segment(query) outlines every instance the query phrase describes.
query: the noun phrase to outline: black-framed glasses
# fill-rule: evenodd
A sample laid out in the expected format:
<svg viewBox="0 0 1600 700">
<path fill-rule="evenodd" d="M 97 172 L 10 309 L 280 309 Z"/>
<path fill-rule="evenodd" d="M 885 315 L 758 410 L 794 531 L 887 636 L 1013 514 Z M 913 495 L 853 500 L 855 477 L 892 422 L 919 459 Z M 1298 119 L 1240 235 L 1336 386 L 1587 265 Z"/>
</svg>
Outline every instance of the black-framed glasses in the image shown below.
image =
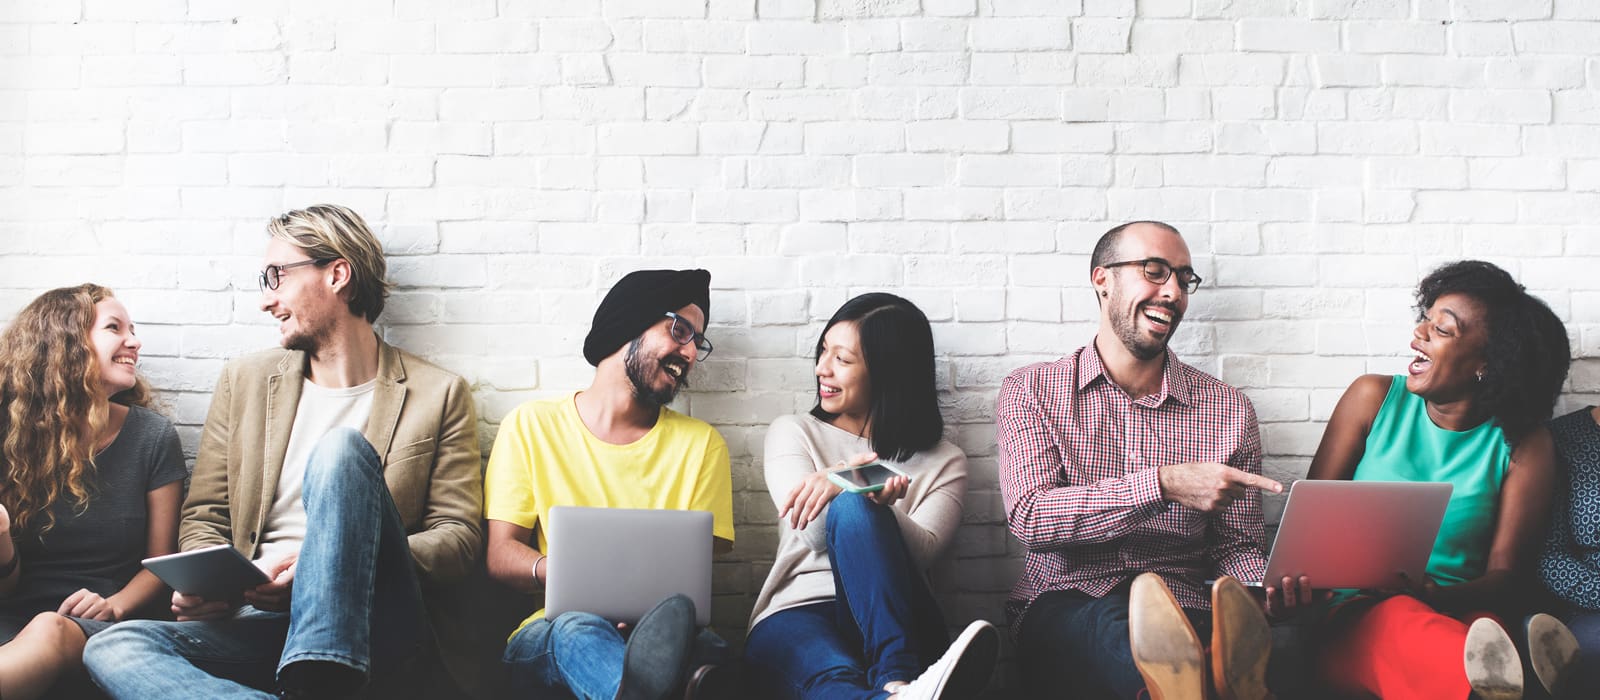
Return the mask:
<svg viewBox="0 0 1600 700">
<path fill-rule="evenodd" d="M 1204 280 L 1190 266 L 1174 267 L 1166 260 L 1159 258 L 1148 258 L 1144 259 L 1109 263 L 1101 267 L 1112 268 L 1121 266 L 1140 265 L 1142 273 L 1147 281 L 1156 285 L 1163 285 L 1176 272 L 1180 287 L 1184 289 L 1186 293 L 1194 294 Z"/>
<path fill-rule="evenodd" d="M 337 258 L 314 258 L 306 260 L 281 265 L 275 264 L 269 264 L 260 271 L 258 278 L 258 286 L 261 291 L 275 290 L 279 287 L 284 271 L 307 265 L 322 265 L 332 261 Z"/>
<path fill-rule="evenodd" d="M 693 342 L 697 351 L 696 361 L 704 361 L 713 350 L 713 345 L 702 332 L 696 331 L 692 322 L 673 312 L 667 312 L 663 315 L 673 320 L 669 332 L 673 340 L 682 345 Z"/>
</svg>

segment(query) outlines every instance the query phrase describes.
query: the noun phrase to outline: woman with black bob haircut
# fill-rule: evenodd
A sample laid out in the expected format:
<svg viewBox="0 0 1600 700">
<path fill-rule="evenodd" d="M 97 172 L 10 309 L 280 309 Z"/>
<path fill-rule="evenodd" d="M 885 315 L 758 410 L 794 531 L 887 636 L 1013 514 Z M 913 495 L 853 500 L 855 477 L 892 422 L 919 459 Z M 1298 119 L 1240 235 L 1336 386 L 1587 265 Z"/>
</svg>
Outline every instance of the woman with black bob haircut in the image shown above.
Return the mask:
<svg viewBox="0 0 1600 700">
<path fill-rule="evenodd" d="M 1323 674 L 1334 687 L 1373 694 L 1390 700 L 1457 698 L 1521 698 L 1524 680 L 1520 654 L 1499 621 L 1517 619 L 1540 550 L 1558 471 L 1548 421 L 1567 373 L 1571 353 L 1564 326 L 1546 304 L 1526 292 L 1508 273 L 1490 263 L 1470 260 L 1446 264 L 1423 278 L 1416 291 L 1419 313 L 1410 346 L 1414 354 L 1403 376 L 1362 375 L 1338 402 L 1310 468 L 1310 479 L 1449 482 L 1453 490 L 1426 569 L 1426 579 L 1397 594 L 1340 595 L 1329 613 L 1329 638 L 1321 660 Z M 1568 630 L 1548 614 L 1528 618 L 1531 667 L 1548 691 L 1560 686 L 1577 646 Z"/>
<path fill-rule="evenodd" d="M 998 650 L 998 634 L 988 622 L 973 621 L 952 644 L 925 577 L 926 570 L 948 546 L 960 522 L 968 462 L 959 448 L 943 438 L 943 421 L 938 408 L 931 326 L 922 311 L 906 299 L 887 293 L 868 293 L 847 301 L 827 323 L 816 346 L 816 406 L 807 414 L 782 416 L 771 424 L 765 440 L 765 477 L 778 512 L 780 539 L 774 564 L 755 605 L 745 652 L 766 697 L 847 699 L 976 698 L 987 684 Z"/>
</svg>

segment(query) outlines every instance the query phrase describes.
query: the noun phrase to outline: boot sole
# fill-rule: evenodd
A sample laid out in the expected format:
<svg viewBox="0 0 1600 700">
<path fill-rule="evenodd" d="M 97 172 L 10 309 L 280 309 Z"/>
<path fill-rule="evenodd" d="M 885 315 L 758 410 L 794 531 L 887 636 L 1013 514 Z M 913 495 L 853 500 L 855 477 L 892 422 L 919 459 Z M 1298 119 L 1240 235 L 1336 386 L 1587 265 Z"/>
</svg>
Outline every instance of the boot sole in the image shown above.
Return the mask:
<svg viewBox="0 0 1600 700">
<path fill-rule="evenodd" d="M 1213 623 L 1211 658 L 1213 683 L 1219 700 L 1264 700 L 1271 697 L 1264 681 L 1271 648 L 1271 632 L 1259 604 L 1235 578 L 1225 575 L 1216 581 L 1212 589 Z"/>
<path fill-rule="evenodd" d="M 1144 680 L 1152 700 L 1203 700 L 1205 696 L 1205 660 L 1201 643 L 1178 603 L 1160 577 L 1146 572 L 1135 579 L 1130 592 L 1129 620 L 1130 642 L 1134 662 Z"/>
<path fill-rule="evenodd" d="M 1532 616 L 1527 622 L 1528 651 L 1534 674 L 1540 683 L 1549 694 L 1556 698 L 1563 689 L 1569 672 L 1574 666 L 1579 649 L 1579 644 L 1572 632 L 1556 618 L 1547 614 L 1539 613 Z"/>
<path fill-rule="evenodd" d="M 1464 667 L 1471 689 L 1483 700 L 1521 700 L 1524 686 L 1521 661 L 1514 644 L 1503 628 L 1492 619 L 1480 618 L 1472 623 L 1469 629 L 1463 654 Z"/>
</svg>

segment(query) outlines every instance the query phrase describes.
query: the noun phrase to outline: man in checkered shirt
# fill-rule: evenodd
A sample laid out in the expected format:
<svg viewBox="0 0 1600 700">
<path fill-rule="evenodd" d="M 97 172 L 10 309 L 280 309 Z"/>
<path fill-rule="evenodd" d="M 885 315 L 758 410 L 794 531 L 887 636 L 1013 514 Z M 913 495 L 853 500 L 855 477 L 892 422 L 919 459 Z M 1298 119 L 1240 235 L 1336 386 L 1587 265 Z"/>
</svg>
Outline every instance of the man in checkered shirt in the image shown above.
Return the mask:
<svg viewBox="0 0 1600 700">
<path fill-rule="evenodd" d="M 1184 363 L 1167 347 L 1202 279 L 1193 270 L 1188 248 L 1177 229 L 1161 222 L 1134 222 L 1113 228 L 1100 239 L 1092 256 L 1090 277 L 1100 308 L 1100 326 L 1093 342 L 1056 361 L 1020 367 L 1005 379 L 998 398 L 998 434 L 1001 486 L 1011 532 L 1027 549 L 1025 568 L 1006 605 L 1024 674 L 1036 697 L 1127 697 L 1188 695 L 1142 676 L 1135 660 L 1143 643 L 1158 651 L 1172 644 L 1192 644 L 1197 665 L 1204 659 L 1195 631 L 1212 628 L 1209 580 L 1224 576 L 1260 582 L 1265 568 L 1260 490 L 1282 492 L 1281 484 L 1261 476 L 1262 452 L 1254 407 L 1240 391 Z M 1260 608 L 1246 596 L 1231 620 L 1264 640 L 1268 635 Z M 1311 598 L 1308 586 L 1269 587 L 1270 613 Z M 1243 684 L 1260 686 L 1265 658 L 1253 651 L 1254 681 Z M 1132 581 L 1146 571 L 1157 574 L 1136 587 Z M 1130 645 L 1130 602 L 1134 609 L 1134 643 Z M 1225 698 L 1252 694 L 1223 692 Z"/>
</svg>

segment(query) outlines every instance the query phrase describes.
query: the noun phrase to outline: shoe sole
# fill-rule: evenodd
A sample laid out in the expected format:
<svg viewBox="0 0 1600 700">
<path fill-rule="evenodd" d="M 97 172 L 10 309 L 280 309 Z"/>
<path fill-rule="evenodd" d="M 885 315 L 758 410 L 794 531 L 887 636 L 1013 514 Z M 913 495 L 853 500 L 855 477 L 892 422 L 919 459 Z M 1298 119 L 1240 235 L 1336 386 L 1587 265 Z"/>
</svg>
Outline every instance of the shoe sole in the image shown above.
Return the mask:
<svg viewBox="0 0 1600 700">
<path fill-rule="evenodd" d="M 681 690 L 695 632 L 695 613 L 693 603 L 681 595 L 665 600 L 643 616 L 635 626 L 625 648 L 623 672 L 616 700 L 658 700 L 676 695 Z"/>
<path fill-rule="evenodd" d="M 1528 651 L 1535 677 L 1550 695 L 1557 697 L 1564 688 L 1568 673 L 1574 666 L 1579 649 L 1579 643 L 1568 627 L 1550 614 L 1538 613 L 1529 618 L 1527 625 Z"/>
<path fill-rule="evenodd" d="M 964 648 L 944 684 L 933 696 L 937 699 L 963 700 L 978 697 L 988 685 L 998 658 L 999 646 L 999 636 L 997 631 L 989 622 L 975 621 L 966 628 L 953 644 L 963 644 Z"/>
<path fill-rule="evenodd" d="M 1235 578 L 1225 575 L 1217 580 L 1212 589 L 1213 623 L 1211 657 L 1213 683 L 1219 700 L 1264 700 L 1271 697 L 1264 681 L 1271 648 L 1271 632 L 1259 604 Z"/>
<path fill-rule="evenodd" d="M 1153 573 L 1145 573 L 1135 578 L 1130 593 L 1129 619 L 1130 641 L 1134 663 L 1145 681 L 1151 700 L 1202 700 L 1205 696 L 1205 661 L 1201 643 L 1181 608 L 1161 578 Z"/>
<path fill-rule="evenodd" d="M 1492 619 L 1481 618 L 1474 621 L 1469 629 L 1463 654 L 1463 664 L 1471 689 L 1483 700 L 1521 700 L 1523 691 L 1523 677 L 1521 660 L 1511 639 L 1502 627 Z"/>
</svg>

